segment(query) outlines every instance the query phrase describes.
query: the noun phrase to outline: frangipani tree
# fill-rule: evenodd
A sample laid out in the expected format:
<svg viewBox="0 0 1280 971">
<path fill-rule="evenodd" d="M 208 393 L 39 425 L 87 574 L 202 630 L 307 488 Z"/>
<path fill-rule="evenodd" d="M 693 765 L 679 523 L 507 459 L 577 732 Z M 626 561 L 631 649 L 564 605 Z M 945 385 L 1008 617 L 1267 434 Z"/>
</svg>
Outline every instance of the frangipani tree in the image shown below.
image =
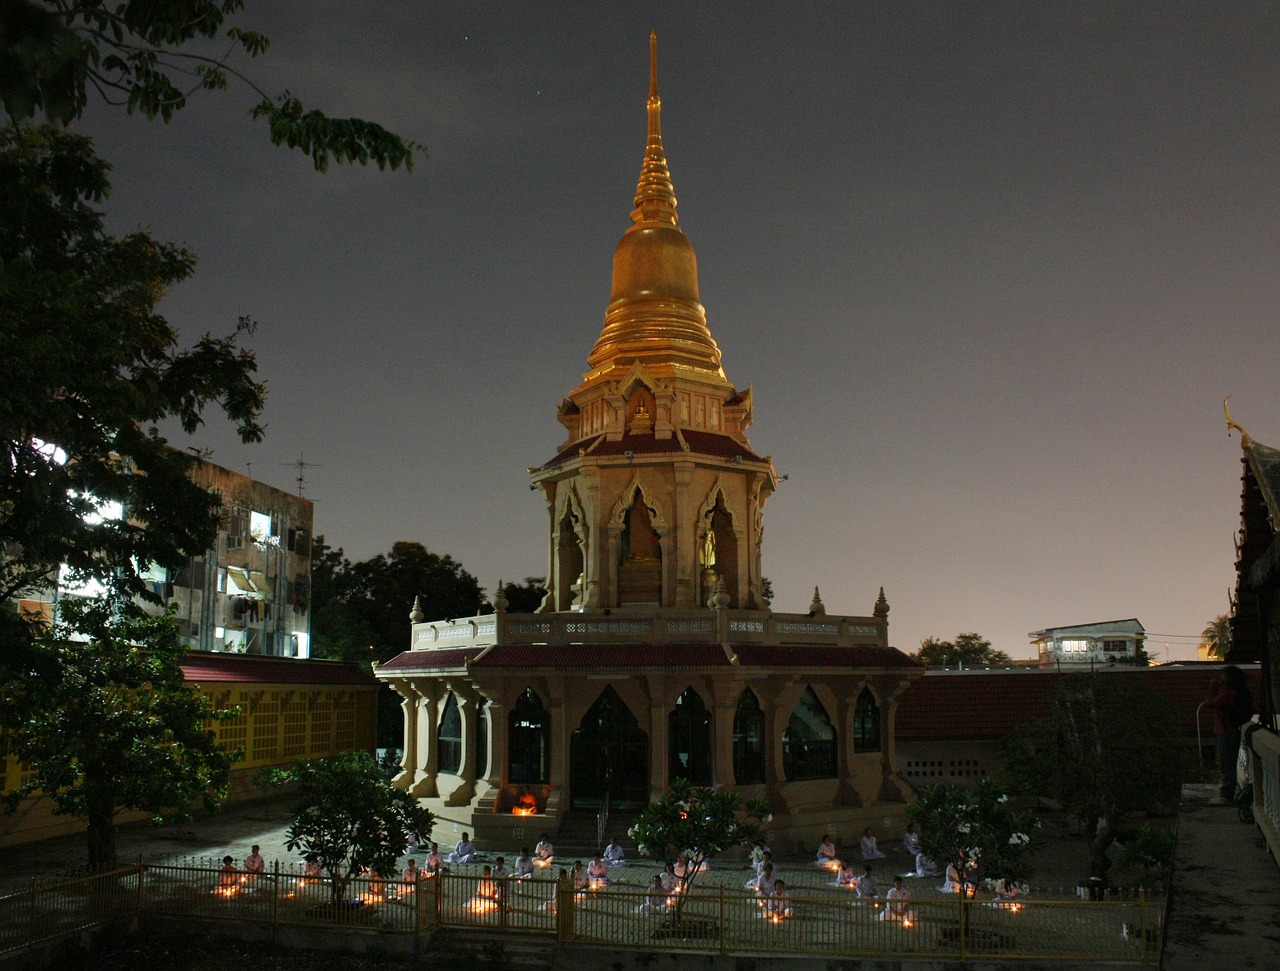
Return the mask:
<svg viewBox="0 0 1280 971">
<path fill-rule="evenodd" d="M 1020 877 L 1025 871 L 1023 856 L 1032 845 L 1040 824 L 1033 811 L 1014 807 L 1007 795 L 991 779 L 983 779 L 975 789 L 944 784 L 919 789 L 919 801 L 907 809 L 908 819 L 920 828 L 922 852 L 944 865 L 954 863 L 959 873 L 962 893 L 968 894 L 968 886 L 976 884 L 983 874 L 997 878 L 1009 871 Z"/>
<path fill-rule="evenodd" d="M 763 827 L 773 820 L 770 808 L 764 799 L 745 800 L 737 791 L 694 786 L 686 780 L 678 778 L 664 795 L 645 809 L 628 832 L 642 854 L 667 862 L 685 858 L 687 863 L 679 882 L 673 916 L 678 921 L 689 890 L 705 863 L 724 851 L 759 842 L 763 837 Z"/>
</svg>

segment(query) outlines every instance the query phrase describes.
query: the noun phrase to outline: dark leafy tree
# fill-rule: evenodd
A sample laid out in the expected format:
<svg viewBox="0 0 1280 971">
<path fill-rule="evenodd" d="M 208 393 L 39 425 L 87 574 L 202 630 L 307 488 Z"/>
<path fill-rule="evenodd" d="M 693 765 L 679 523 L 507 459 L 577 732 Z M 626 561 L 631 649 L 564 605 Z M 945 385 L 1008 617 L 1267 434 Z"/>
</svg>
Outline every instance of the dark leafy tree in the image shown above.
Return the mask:
<svg viewBox="0 0 1280 971">
<path fill-rule="evenodd" d="M 1118 674 L 1074 674 L 1063 680 L 1048 716 L 1007 740 L 1004 753 L 1005 767 L 1011 779 L 1026 793 L 1052 798 L 1081 821 L 1090 839 L 1091 875 L 1105 880 L 1109 866 L 1107 851 L 1125 817 L 1138 812 L 1160 812 L 1175 807 L 1182 782 L 1194 771 L 1193 748 L 1185 743 L 1175 708 L 1161 695 Z"/>
<path fill-rule="evenodd" d="M 262 90 L 232 59 L 253 59 L 268 51 L 270 39 L 235 22 L 245 6 L 244 0 L 186 0 L 164 4 L 155 0 L 122 0 L 106 4 L 98 0 L 6 0 L 0 4 L 0 41 L 3 45 L 0 91 L 7 114 L 16 122 L 41 118 L 66 126 L 82 115 L 92 95 L 150 119 L 171 120 L 196 91 L 225 90 L 234 80 L 257 97 L 251 116 L 266 121 L 271 142 L 309 153 L 317 170 L 324 172 L 331 162 L 351 162 L 411 170 L 415 154 L 426 150 L 372 122 L 356 118 L 330 118 L 317 110 L 308 110 L 289 90 L 273 96 Z"/>
<path fill-rule="evenodd" d="M 923 663 L 931 665 L 957 665 L 982 666 L 1008 663 L 1011 659 L 1005 652 L 993 649 L 990 641 L 975 632 L 957 634 L 955 641 L 943 641 L 930 637 L 923 641 L 920 649 L 912 656 Z"/>
<path fill-rule="evenodd" d="M 665 794 L 642 811 L 627 834 L 637 843 L 640 854 L 673 863 L 684 856 L 689 864 L 681 878 L 672 919 L 680 922 L 684 904 L 702 865 L 720 853 L 742 846 L 756 844 L 763 839 L 763 827 L 773 820 L 769 803 L 762 799 L 745 800 L 734 790 L 694 786 L 685 779 L 677 779 Z"/>
<path fill-rule="evenodd" d="M 507 601 L 507 611 L 514 613 L 531 613 L 537 611 L 547 593 L 544 576 L 524 577 L 524 583 L 519 585 L 511 582 L 503 584 L 503 592 Z"/>
<path fill-rule="evenodd" d="M 297 795 L 286 843 L 288 850 L 319 854 L 330 881 L 333 905 L 337 906 L 349 896 L 348 888 L 352 880 L 365 871 L 386 877 L 394 874 L 398 858 L 406 849 L 406 833 L 413 832 L 423 839 L 429 838 L 436 818 L 411 795 L 392 786 L 370 753 L 356 750 L 327 758 L 301 761 L 289 770 L 277 770 L 274 781 L 297 783 Z"/>
<path fill-rule="evenodd" d="M 110 597 L 63 600 L 62 622 L 42 628 L 28 646 L 21 665 L 6 669 L 0 688 L 0 717 L 7 730 L 0 737 L 0 755 L 17 759 L 26 766 L 27 783 L 3 796 L 6 811 L 15 812 L 23 799 L 38 790 L 54 803 L 56 813 L 83 817 L 87 823 L 88 862 L 96 870 L 115 864 L 115 817 L 121 810 L 138 810 L 159 815 L 184 811 L 198 800 L 211 808 L 226 791 L 230 767 L 242 753 L 218 748 L 210 723 L 236 716 L 236 709 L 216 709 L 204 694 L 185 683 L 180 665 L 184 652 L 172 616 L 135 617 Z"/>
<path fill-rule="evenodd" d="M 94 157 L 87 139 L 51 129 L 0 129 L 0 283 L 0 357 L 6 364 L 0 391 L 0 540 L 8 553 L 0 567 L 0 600 L 6 601 L 44 580 L 52 565 L 65 564 L 75 581 L 94 581 L 129 595 L 147 595 L 138 573 L 152 562 L 172 566 L 208 548 L 218 525 L 219 500 L 188 478 L 197 457 L 173 450 L 156 430 L 159 422 L 174 421 L 190 434 L 203 423 L 207 408 L 218 408 L 236 424 L 243 441 L 258 441 L 264 389 L 256 380 L 254 355 L 237 344 L 254 326 L 247 318 L 227 337 L 204 336 L 193 348 L 180 350 L 175 330 L 155 309 L 166 289 L 190 276 L 195 262 L 188 252 L 139 232 L 119 239 L 106 234 L 98 204 L 108 192 L 106 164 Z"/>
</svg>

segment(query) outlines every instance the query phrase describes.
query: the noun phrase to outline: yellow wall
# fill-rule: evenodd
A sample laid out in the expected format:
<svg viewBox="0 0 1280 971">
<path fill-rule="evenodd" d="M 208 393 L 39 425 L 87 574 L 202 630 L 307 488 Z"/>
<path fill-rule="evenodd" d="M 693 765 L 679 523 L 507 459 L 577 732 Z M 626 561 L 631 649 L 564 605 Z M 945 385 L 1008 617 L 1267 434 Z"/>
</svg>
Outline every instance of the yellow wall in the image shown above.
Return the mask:
<svg viewBox="0 0 1280 971">
<path fill-rule="evenodd" d="M 218 707 L 238 707 L 239 717 L 213 725 L 219 744 L 225 748 L 244 748 L 244 758 L 233 766 L 227 803 L 263 795 L 251 782 L 255 772 L 266 766 L 289 766 L 299 759 L 325 757 L 349 750 L 374 748 L 376 720 L 376 687 L 353 685 L 293 685 L 243 683 L 198 685 Z M 0 816 L 0 845 L 24 843 L 52 836 L 84 832 L 84 823 L 80 818 L 54 815 L 51 801 L 34 797 L 25 800 L 13 816 Z M 8 758 L 0 767 L 0 794 L 18 788 L 22 783 L 21 765 Z M 118 823 L 147 819 L 147 813 L 120 813 Z"/>
</svg>

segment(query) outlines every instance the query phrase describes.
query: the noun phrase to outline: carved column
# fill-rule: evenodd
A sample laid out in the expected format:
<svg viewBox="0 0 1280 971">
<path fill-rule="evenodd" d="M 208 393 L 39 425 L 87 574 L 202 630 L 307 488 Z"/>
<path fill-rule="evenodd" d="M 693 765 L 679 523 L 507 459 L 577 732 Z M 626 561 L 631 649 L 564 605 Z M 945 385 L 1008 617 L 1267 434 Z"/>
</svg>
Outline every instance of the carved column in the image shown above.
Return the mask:
<svg viewBox="0 0 1280 971">
<path fill-rule="evenodd" d="M 650 801 L 659 799 L 671 781 L 667 778 L 670 759 L 667 714 L 663 698 L 664 678 L 646 678 L 649 696 L 650 778 Z"/>
<path fill-rule="evenodd" d="M 497 700 L 489 700 L 485 706 L 489 724 L 487 762 L 488 769 L 485 781 L 494 788 L 499 788 L 506 782 L 508 757 L 508 720 L 503 714 L 505 709 Z"/>
<path fill-rule="evenodd" d="M 436 779 L 438 770 L 438 756 L 436 734 L 439 714 L 438 687 L 433 683 L 425 686 L 420 683 L 416 723 L 417 733 L 416 750 L 418 762 L 413 784 L 409 791 L 415 797 L 431 797 L 437 795 Z"/>
<path fill-rule="evenodd" d="M 712 728 L 712 749 L 713 753 L 712 782 L 714 786 L 732 786 L 736 784 L 733 768 L 733 725 L 736 712 L 736 700 L 742 689 L 742 684 L 734 683 L 713 686 L 717 692 L 714 702 Z M 726 691 L 731 693 L 732 697 L 723 696 Z"/>
</svg>

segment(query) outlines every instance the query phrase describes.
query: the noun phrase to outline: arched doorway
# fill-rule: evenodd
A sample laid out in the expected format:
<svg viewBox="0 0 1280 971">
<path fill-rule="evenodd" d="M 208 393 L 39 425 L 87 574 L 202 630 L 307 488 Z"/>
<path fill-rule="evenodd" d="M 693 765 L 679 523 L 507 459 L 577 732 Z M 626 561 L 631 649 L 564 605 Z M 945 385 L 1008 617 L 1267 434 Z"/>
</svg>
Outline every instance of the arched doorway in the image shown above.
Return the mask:
<svg viewBox="0 0 1280 971">
<path fill-rule="evenodd" d="M 607 798 L 613 809 L 634 809 L 643 807 L 648 801 L 649 752 L 647 735 L 640 728 L 636 718 L 612 687 L 606 687 L 571 736 L 570 802 L 572 810 L 598 810 Z"/>
<path fill-rule="evenodd" d="M 520 695 L 509 715 L 508 730 L 508 781 L 512 783 L 541 784 L 549 781 L 550 724 L 551 717 L 537 694 L 528 686 Z"/>
<path fill-rule="evenodd" d="M 669 752 L 668 783 L 682 777 L 695 785 L 708 786 L 712 783 L 711 716 L 698 693 L 690 686 L 676 701 L 676 706 L 668 713 L 668 742 Z"/>
</svg>

